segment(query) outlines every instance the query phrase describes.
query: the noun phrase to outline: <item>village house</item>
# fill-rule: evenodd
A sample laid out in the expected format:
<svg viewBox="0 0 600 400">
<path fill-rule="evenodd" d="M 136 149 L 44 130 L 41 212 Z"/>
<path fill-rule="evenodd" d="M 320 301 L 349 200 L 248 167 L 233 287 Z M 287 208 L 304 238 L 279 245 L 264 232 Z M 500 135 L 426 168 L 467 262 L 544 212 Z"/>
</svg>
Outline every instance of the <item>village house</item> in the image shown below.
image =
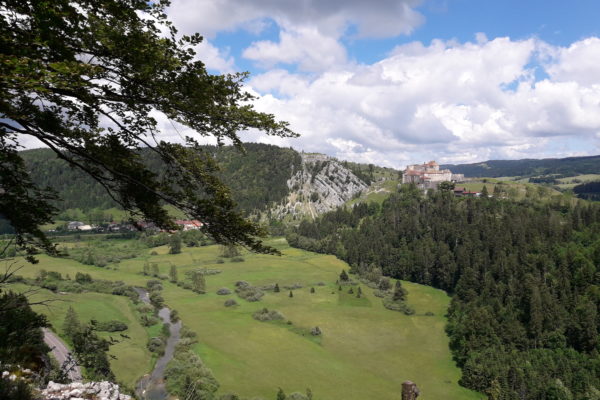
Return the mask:
<svg viewBox="0 0 600 400">
<path fill-rule="evenodd" d="M 185 231 L 192 230 L 196 230 L 200 229 L 203 225 L 203 223 L 197 220 L 176 220 L 175 223 L 177 226 L 181 228 L 181 230 Z"/>
</svg>

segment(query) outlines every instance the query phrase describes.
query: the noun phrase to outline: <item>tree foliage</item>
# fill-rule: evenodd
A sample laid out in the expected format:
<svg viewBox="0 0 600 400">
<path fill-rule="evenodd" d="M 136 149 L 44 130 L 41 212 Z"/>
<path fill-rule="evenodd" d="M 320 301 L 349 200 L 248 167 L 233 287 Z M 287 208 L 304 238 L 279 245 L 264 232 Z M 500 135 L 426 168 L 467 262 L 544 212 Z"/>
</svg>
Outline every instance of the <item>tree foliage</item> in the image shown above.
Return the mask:
<svg viewBox="0 0 600 400">
<path fill-rule="evenodd" d="M 213 136 L 220 144 L 229 141 L 242 148 L 237 132 L 249 129 L 258 129 L 268 134 L 287 137 L 294 136 L 285 123 L 277 122 L 272 115 L 256 112 L 249 103 L 254 97 L 241 87 L 246 74 L 210 75 L 193 50 L 203 40 L 199 34 L 180 36 L 165 14 L 166 0 L 156 2 L 108 0 L 57 0 L 51 2 L 4 0 L 0 4 L 0 114 L 4 115 L 0 123 L 1 190 L 0 213 L 14 227 L 20 245 L 35 244 L 51 251 L 52 247 L 37 227 L 50 219 L 54 210 L 50 202 L 52 194 L 34 186 L 25 170 L 17 150 L 21 135 L 33 137 L 55 152 L 58 157 L 92 177 L 124 208 L 164 228 L 173 228 L 173 222 L 163 205 L 168 204 L 181 210 L 191 218 L 205 221 L 204 229 L 220 242 L 241 244 L 256 251 L 275 252 L 256 239 L 264 233 L 260 227 L 244 219 L 236 210 L 230 192 L 216 175 L 218 168 L 213 156 L 202 148 L 193 137 L 185 137 L 185 146 L 159 140 L 158 118 L 164 118 L 187 127 L 201 136 Z M 144 163 L 138 151 L 143 147 L 150 149 L 165 166 L 160 175 L 150 170 Z"/>
<path fill-rule="evenodd" d="M 440 192 L 423 197 L 415 188 L 409 186 L 387 199 L 378 212 L 360 204 L 350 209 L 343 208 L 324 215 L 313 222 L 304 222 L 287 238 L 291 245 L 318 252 L 336 254 L 350 264 L 354 272 L 368 277 L 379 266 L 384 275 L 429 285 L 446 290 L 452 295 L 447 328 L 454 357 L 463 372 L 460 383 L 500 400 L 561 398 L 584 399 L 596 398 L 600 384 L 600 206 L 594 203 L 572 202 L 559 198 L 543 203 L 527 201 L 517 202 L 492 198 L 456 198 L 450 193 Z M 401 285 L 397 285 L 392 296 L 399 299 L 404 296 Z M 343 253 L 335 253 L 342 247 Z"/>
</svg>

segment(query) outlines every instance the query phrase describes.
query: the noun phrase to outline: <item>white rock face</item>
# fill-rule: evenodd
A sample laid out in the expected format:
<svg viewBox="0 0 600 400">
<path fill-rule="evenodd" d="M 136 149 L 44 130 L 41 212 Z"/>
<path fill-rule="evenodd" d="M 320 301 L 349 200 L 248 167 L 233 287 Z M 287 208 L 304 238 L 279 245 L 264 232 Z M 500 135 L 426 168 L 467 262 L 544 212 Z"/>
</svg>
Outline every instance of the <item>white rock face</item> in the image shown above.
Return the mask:
<svg viewBox="0 0 600 400">
<path fill-rule="evenodd" d="M 101 400 L 131 400 L 131 396 L 125 394 L 121 394 L 119 390 L 119 386 L 113 383 L 105 381 L 99 382 L 91 382 L 87 383 L 75 382 L 68 384 L 64 384 L 56 383 L 51 381 L 41 393 L 41 399 L 46 400 L 84 400 L 88 399 Z"/>
<path fill-rule="evenodd" d="M 288 187 L 291 191 L 286 204 L 277 206 L 273 212 L 276 217 L 282 218 L 287 215 L 298 216 L 309 215 L 314 218 L 319 214 L 335 209 L 349 200 L 357 193 L 367 189 L 367 185 L 346 168 L 339 161 L 322 154 L 306 154 L 302 153 L 302 169 L 296 172 L 287 182 Z"/>
</svg>

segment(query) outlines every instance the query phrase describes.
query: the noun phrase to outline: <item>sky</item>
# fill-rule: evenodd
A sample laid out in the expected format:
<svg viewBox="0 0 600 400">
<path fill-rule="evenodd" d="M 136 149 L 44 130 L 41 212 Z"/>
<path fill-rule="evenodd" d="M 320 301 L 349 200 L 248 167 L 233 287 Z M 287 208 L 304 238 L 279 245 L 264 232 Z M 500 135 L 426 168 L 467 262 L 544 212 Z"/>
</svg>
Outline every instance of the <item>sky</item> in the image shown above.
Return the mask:
<svg viewBox="0 0 600 400">
<path fill-rule="evenodd" d="M 212 73 L 250 71 L 245 88 L 256 95 L 255 107 L 290 122 L 291 128 L 302 136 L 293 140 L 270 137 L 254 132 L 241 133 L 243 140 L 289 146 L 299 150 L 324 153 L 342 159 L 400 168 L 407 164 L 436 160 L 442 163 L 466 163 L 492 159 L 542 158 L 600 154 L 600 0 L 200 0 L 173 0 L 167 13 L 183 35 L 199 31 L 205 41 L 197 48 L 198 56 Z M 161 125 L 164 137 L 176 140 L 186 130 L 175 132 L 173 124 L 163 119 Z"/>
</svg>

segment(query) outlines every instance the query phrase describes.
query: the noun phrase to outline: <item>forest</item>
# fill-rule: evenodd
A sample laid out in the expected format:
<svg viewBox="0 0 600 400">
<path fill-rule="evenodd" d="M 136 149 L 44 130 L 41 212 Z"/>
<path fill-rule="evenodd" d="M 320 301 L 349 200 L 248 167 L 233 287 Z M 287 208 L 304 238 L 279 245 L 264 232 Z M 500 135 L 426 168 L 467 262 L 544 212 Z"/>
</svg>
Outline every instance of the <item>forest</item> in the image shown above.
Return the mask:
<svg viewBox="0 0 600 400">
<path fill-rule="evenodd" d="M 245 143 L 244 154 L 232 146 L 204 146 L 203 151 L 216 159 L 220 167 L 216 174 L 231 189 L 232 195 L 241 210 L 250 211 L 263 208 L 267 205 L 282 200 L 289 192 L 286 182 L 291 175 L 291 171 L 300 168 L 301 162 L 300 154 L 293 150 L 265 144 Z M 58 193 L 60 200 L 54 204 L 60 211 L 76 208 L 87 210 L 96 208 L 107 209 L 117 206 L 103 187 L 80 170 L 69 167 L 66 162 L 56 157 L 50 149 L 35 149 L 21 152 L 34 183 L 40 187 L 50 187 Z M 142 149 L 142 157 L 152 171 L 160 175 L 162 164 L 157 154 L 148 149 Z"/>
<path fill-rule="evenodd" d="M 447 291 L 452 296 L 447 331 L 453 356 L 463 374 L 460 384 L 485 393 L 493 400 L 518 399 L 597 399 L 600 393 L 600 315 L 600 205 L 579 201 L 573 203 L 561 198 L 546 202 L 510 201 L 493 198 L 456 198 L 449 192 L 428 193 L 426 197 L 413 186 L 405 186 L 380 205 L 360 203 L 350 209 L 342 208 L 324 215 L 312 222 L 302 222 L 287 238 L 292 246 L 322 253 L 334 254 L 350 264 L 354 273 L 364 275 L 380 267 L 384 275 L 433 286 Z"/>
<path fill-rule="evenodd" d="M 596 174 L 600 173 L 600 156 L 589 156 L 585 157 L 571 157 L 559 159 L 555 158 L 543 159 L 501 160 L 491 160 L 472 164 L 442 165 L 441 168 L 448 168 L 454 173 L 458 173 L 463 174 L 468 177 L 497 177 L 516 176 L 527 177 L 545 175 L 557 175 L 553 178 L 573 176 L 583 174 Z"/>
</svg>

